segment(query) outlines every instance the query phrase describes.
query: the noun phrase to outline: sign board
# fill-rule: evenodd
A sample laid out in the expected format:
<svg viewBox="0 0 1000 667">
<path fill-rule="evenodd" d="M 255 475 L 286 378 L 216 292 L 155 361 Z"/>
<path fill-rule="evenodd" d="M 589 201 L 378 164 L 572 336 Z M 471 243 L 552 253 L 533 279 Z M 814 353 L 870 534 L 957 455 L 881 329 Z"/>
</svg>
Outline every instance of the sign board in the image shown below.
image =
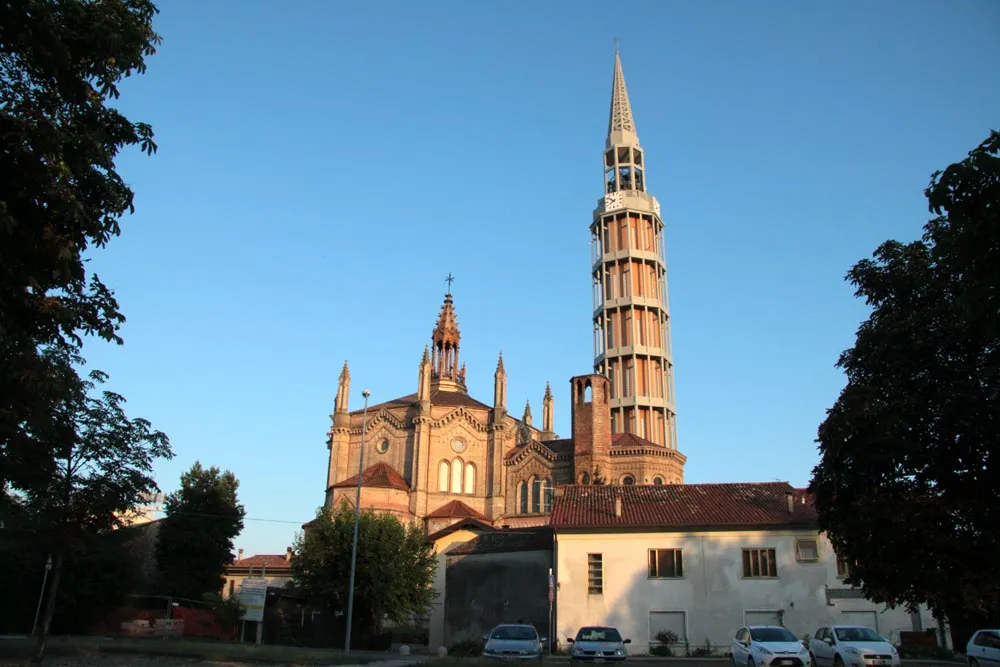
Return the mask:
<svg viewBox="0 0 1000 667">
<path fill-rule="evenodd" d="M 250 621 L 262 622 L 266 600 L 267 587 L 268 585 L 267 580 L 259 578 L 248 578 L 243 580 L 238 597 L 241 607 L 241 620 Z"/>
</svg>

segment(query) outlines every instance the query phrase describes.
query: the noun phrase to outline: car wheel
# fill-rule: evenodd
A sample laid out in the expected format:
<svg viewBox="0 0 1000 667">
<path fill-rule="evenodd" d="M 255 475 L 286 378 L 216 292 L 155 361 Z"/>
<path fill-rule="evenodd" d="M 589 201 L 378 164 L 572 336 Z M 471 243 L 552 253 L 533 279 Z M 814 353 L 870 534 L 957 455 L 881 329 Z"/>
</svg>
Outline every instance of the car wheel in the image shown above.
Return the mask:
<svg viewBox="0 0 1000 667">
<path fill-rule="evenodd" d="M 809 653 L 810 663 L 812 667 L 816 667 L 817 665 L 816 659 L 813 653 L 810 651 Z"/>
<path fill-rule="evenodd" d="M 835 667 L 843 667 L 844 664 L 842 659 L 840 655 L 838 654 L 836 655 L 835 655 L 833 663 Z"/>
<path fill-rule="evenodd" d="M 977 659 L 973 657 L 969 657 L 969 663 L 970 667 L 979 667 L 979 664 Z"/>
<path fill-rule="evenodd" d="M 747 667 L 755 667 L 755 663 L 752 657 L 749 657 L 747 661 Z"/>
</svg>

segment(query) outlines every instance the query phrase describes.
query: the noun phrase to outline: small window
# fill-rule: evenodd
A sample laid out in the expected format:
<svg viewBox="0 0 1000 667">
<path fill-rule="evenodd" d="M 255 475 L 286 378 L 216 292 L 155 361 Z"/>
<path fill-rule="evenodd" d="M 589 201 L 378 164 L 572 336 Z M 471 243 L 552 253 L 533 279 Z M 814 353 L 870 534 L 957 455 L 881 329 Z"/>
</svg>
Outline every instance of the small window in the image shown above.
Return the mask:
<svg viewBox="0 0 1000 667">
<path fill-rule="evenodd" d="M 742 549 L 743 569 L 743 574 L 744 578 L 773 578 L 777 577 L 776 557 L 776 549 Z"/>
<path fill-rule="evenodd" d="M 849 562 L 843 558 L 838 555 L 837 558 L 837 576 L 840 578 L 845 578 L 849 577 L 852 573 L 852 568 Z"/>
<path fill-rule="evenodd" d="M 803 539 L 796 541 L 796 557 L 799 562 L 815 562 L 819 560 L 818 545 L 816 539 Z"/>
<path fill-rule="evenodd" d="M 601 595 L 603 592 L 603 561 L 602 554 L 598 553 L 588 554 L 588 594 L 595 595 Z"/>
<path fill-rule="evenodd" d="M 648 576 L 651 578 L 678 578 L 683 577 L 683 570 L 682 549 L 650 549 L 648 553 Z"/>
<path fill-rule="evenodd" d="M 390 444 L 388 439 L 382 439 L 378 444 L 376 448 L 378 453 L 384 454 L 388 451 Z"/>
<path fill-rule="evenodd" d="M 621 481 L 622 485 L 635 485 L 635 479 L 632 475 L 628 474 L 623 476 Z"/>
<path fill-rule="evenodd" d="M 664 481 L 663 477 L 657 476 L 653 478 L 653 484 L 658 486 L 660 485 L 664 485 Z"/>
</svg>

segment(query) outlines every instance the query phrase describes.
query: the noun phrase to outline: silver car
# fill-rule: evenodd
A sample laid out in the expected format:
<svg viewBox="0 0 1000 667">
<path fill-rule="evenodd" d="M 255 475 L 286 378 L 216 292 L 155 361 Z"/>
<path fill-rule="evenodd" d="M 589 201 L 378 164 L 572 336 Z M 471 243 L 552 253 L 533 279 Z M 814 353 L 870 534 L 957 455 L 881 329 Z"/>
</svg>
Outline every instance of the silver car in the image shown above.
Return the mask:
<svg viewBox="0 0 1000 667">
<path fill-rule="evenodd" d="M 631 643 L 631 639 L 623 639 L 617 628 L 601 626 L 590 626 L 580 628 L 575 638 L 566 639 L 572 646 L 570 653 L 571 666 L 584 662 L 592 663 L 619 662 L 626 661 L 627 655 L 625 644 Z"/>
<path fill-rule="evenodd" d="M 493 628 L 491 632 L 483 635 L 484 646 L 482 657 L 510 661 L 533 659 L 540 660 L 547 637 L 540 637 L 533 626 L 525 624 L 501 624 Z"/>
</svg>

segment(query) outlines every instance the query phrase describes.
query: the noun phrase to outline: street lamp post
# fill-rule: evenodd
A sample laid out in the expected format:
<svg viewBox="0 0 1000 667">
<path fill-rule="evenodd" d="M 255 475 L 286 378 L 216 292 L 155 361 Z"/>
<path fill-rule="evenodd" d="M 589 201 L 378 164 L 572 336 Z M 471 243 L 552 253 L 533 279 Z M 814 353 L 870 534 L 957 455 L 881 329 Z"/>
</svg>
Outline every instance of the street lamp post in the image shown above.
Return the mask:
<svg viewBox="0 0 1000 667">
<path fill-rule="evenodd" d="M 355 508 L 355 514 L 348 596 L 345 643 L 345 655 L 350 655 L 354 590 L 361 504 L 361 491 L 362 487 L 365 439 L 367 420 L 368 399 L 371 393 L 366 389 L 361 392 L 364 399 L 364 405 L 360 452 L 359 457 L 359 469 L 357 485 Z"/>
</svg>

